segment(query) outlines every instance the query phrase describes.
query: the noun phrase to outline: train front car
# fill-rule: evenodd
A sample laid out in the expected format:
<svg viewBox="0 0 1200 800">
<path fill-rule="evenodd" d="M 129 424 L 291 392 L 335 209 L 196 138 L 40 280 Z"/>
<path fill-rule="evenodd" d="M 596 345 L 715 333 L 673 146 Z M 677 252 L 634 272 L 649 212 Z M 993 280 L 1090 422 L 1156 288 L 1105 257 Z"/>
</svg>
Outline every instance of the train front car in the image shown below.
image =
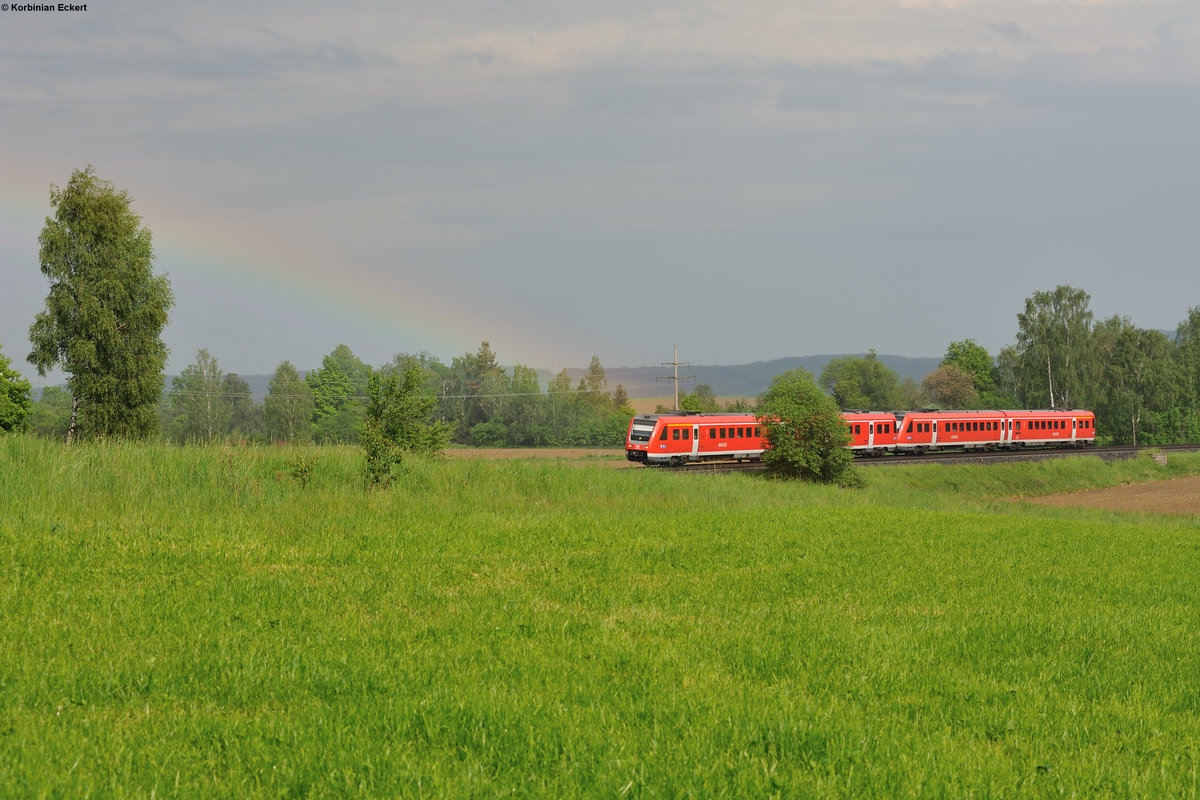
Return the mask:
<svg viewBox="0 0 1200 800">
<path fill-rule="evenodd" d="M 744 461 L 760 459 L 764 447 L 760 427 L 752 414 L 722 414 L 677 413 L 669 414 L 638 415 L 631 420 L 626 447 L 627 460 L 648 464 L 677 466 L 690 462 L 722 460 Z"/>
<path fill-rule="evenodd" d="M 633 417 L 627 434 L 627 443 L 626 448 L 627 460 L 635 462 L 646 463 L 649 449 L 658 420 L 662 415 L 654 414 L 646 414 Z"/>
</svg>

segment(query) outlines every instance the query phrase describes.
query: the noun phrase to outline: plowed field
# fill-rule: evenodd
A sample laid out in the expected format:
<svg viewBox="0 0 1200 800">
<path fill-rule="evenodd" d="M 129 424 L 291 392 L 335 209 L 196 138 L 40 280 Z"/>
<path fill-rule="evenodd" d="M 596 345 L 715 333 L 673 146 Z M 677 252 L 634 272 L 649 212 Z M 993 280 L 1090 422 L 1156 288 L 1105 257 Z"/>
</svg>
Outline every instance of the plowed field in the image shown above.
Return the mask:
<svg viewBox="0 0 1200 800">
<path fill-rule="evenodd" d="M 1060 507 L 1084 507 L 1122 511 L 1138 511 L 1168 514 L 1200 514 L 1200 475 L 1182 478 L 1041 497 L 1032 499 L 1031 502 Z"/>
</svg>

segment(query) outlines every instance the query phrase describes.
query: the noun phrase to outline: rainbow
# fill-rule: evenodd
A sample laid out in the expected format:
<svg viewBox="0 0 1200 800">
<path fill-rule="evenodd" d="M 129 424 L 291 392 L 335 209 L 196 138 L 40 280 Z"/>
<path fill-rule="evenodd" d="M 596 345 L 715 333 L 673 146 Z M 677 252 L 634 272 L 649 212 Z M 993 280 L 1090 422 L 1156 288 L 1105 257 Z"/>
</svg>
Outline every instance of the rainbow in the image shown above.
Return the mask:
<svg viewBox="0 0 1200 800">
<path fill-rule="evenodd" d="M 265 237 L 253 224 L 217 217 L 201 217 L 168 207 L 149 212 L 154 200 L 141 200 L 133 190 L 136 210 L 153 232 L 157 271 L 167 271 L 176 287 L 176 317 L 188 299 L 179 296 L 180 284 L 207 284 L 214 293 L 248 299 L 269 298 L 291 310 L 295 324 L 328 329 L 328 352 L 342 340 L 343 331 L 351 331 L 368 342 L 345 341 L 356 353 L 375 344 L 389 353 L 427 351 L 448 363 L 454 356 L 477 349 L 481 341 L 488 340 L 505 364 L 519 362 L 541 367 L 558 366 L 565 354 L 547 349 L 562 345 L 525 316 L 512 314 L 500 303 L 466 305 L 453 298 L 454 287 L 431 287 L 426 281 L 407 279 L 401 270 L 381 270 L 378 265 L 361 264 L 352 269 L 340 268 L 329 254 L 305 247 L 306 232 L 301 231 L 292 241 L 281 241 L 278 228 Z M 50 210 L 48 200 L 49 184 L 28 176 L 11 184 L 0 205 L 13 234 L 5 236 L 14 252 L 20 244 L 22 260 L 29 260 L 27 247 L 36 248 L 36 236 Z M 194 352 L 172 353 L 180 367 L 189 362 Z M 51 181 L 63 185 L 70 172 Z M 28 244 L 19 240 L 28 229 Z M 171 324 L 164 335 L 171 339 Z M 190 344 L 176 349 L 194 349 Z"/>
<path fill-rule="evenodd" d="M 339 328 L 366 329 L 395 352 L 427 351 L 448 362 L 453 356 L 476 349 L 482 340 L 489 340 L 507 362 L 544 356 L 543 335 L 505 314 L 503 306 L 483 308 L 458 304 L 448 296 L 454 289 L 434 290 L 395 271 L 383 271 L 372 265 L 360 265 L 352 269 L 329 268 L 322 257 L 279 242 L 207 237 L 165 223 L 154 229 L 157 267 L 181 277 L 185 274 L 228 286 L 230 291 L 273 297 L 294 309 L 296 318 L 307 324 L 319 319 L 321 327 L 328 326 L 329 350 L 339 343 Z M 354 342 L 345 342 L 357 351 Z"/>
</svg>

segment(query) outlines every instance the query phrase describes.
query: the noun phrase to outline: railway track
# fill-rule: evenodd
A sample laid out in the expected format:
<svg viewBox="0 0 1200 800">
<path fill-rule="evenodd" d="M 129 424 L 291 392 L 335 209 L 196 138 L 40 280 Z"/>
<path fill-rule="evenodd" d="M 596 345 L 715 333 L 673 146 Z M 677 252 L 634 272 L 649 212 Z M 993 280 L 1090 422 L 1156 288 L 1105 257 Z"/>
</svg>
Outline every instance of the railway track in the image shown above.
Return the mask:
<svg viewBox="0 0 1200 800">
<path fill-rule="evenodd" d="M 856 458 L 854 464 L 864 466 L 892 466 L 926 464 L 971 463 L 1002 463 L 1043 460 L 1076 456 L 1095 456 L 1107 461 L 1135 458 L 1146 452 L 1194 452 L 1200 449 L 1200 444 L 1132 446 L 1117 446 L 1074 448 L 1044 448 L 1025 450 L 1008 450 L 951 452 L 920 455 L 891 455 Z M 685 465 L 681 467 L 663 467 L 682 471 L 707 472 L 757 471 L 763 469 L 761 462 L 730 462 L 713 461 Z"/>
</svg>

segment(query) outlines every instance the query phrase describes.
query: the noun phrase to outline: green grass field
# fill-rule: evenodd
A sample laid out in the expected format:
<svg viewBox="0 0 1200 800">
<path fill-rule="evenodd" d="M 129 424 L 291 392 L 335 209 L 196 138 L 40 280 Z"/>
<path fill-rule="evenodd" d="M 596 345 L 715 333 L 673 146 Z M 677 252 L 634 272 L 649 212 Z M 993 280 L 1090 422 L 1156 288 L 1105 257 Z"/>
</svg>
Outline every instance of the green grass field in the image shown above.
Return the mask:
<svg viewBox="0 0 1200 800">
<path fill-rule="evenodd" d="M 316 463 L 305 483 L 292 450 L 113 445 L 75 446 L 9 436 L 0 440 L 0 797 L 1195 797 L 1200 786 L 1200 530 L 1199 519 L 1036 507 L 1011 497 L 1200 473 L 1200 457 L 1172 455 L 1167 468 L 1146 459 L 1108 464 L 1093 458 L 990 467 L 918 465 L 865 471 L 866 489 L 848 490 L 773 482 L 740 474 L 697 474 L 561 462 L 452 460 L 414 461 L 389 491 L 363 491 L 356 450 L 304 450 Z"/>
</svg>

